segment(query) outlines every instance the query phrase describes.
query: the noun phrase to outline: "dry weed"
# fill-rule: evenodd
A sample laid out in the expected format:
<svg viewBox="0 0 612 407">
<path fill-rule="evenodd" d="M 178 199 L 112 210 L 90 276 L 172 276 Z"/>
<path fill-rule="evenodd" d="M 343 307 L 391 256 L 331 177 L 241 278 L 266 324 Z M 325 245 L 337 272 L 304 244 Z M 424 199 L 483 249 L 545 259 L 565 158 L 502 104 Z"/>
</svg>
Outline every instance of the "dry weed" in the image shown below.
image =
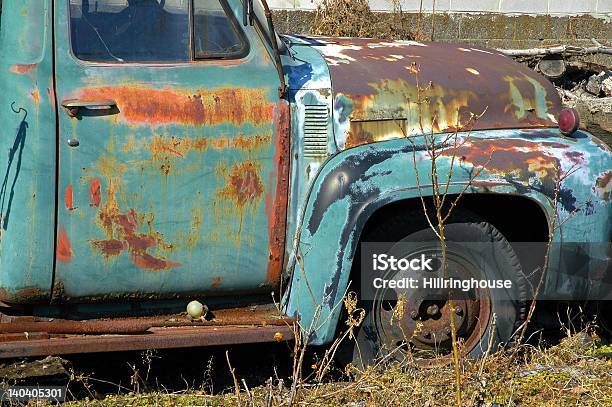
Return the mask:
<svg viewBox="0 0 612 407">
<path fill-rule="evenodd" d="M 311 28 L 312 34 L 319 35 L 346 37 L 351 37 L 403 39 L 414 39 L 414 35 L 411 29 L 405 26 L 402 12 L 398 2 L 393 0 L 393 13 L 389 14 L 376 13 L 372 12 L 366 0 L 324 0 L 317 9 L 315 19 Z"/>
</svg>

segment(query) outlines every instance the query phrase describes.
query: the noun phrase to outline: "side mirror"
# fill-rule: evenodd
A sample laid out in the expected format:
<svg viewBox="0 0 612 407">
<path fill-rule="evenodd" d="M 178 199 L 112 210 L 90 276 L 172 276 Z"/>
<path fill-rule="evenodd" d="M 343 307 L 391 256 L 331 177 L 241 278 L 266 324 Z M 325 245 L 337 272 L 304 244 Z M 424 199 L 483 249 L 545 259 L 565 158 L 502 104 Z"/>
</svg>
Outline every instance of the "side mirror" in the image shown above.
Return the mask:
<svg viewBox="0 0 612 407">
<path fill-rule="evenodd" d="M 243 13 L 243 25 L 245 26 L 249 25 L 253 25 L 253 0 L 244 0 Z"/>
</svg>

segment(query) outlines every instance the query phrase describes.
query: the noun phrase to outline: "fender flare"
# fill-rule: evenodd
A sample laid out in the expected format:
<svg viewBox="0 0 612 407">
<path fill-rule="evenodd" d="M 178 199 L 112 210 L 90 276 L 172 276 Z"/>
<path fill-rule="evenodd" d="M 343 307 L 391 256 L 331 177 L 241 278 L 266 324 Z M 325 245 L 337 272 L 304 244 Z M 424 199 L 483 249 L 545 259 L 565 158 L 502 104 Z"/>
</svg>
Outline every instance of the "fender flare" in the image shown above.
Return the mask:
<svg viewBox="0 0 612 407">
<path fill-rule="evenodd" d="M 349 149 L 331 158 L 321 169 L 309 193 L 295 241 L 293 271 L 285 303 L 287 314 L 299 317 L 303 328 L 312 331 L 309 343 L 315 345 L 325 344 L 333 340 L 342 305 L 342 299 L 347 287 L 354 254 L 365 224 L 372 214 L 389 203 L 420 197 L 414 169 L 413 146 L 406 140 L 398 139 Z M 465 193 L 486 193 L 518 194 L 536 201 L 544 210 L 548 217 L 552 210 L 549 198 L 541 192 L 530 190 L 517 191 L 516 186 L 484 171 Z M 448 194 L 459 194 L 469 181 L 468 173 L 455 171 Z M 426 154 L 424 149 L 416 145 L 419 174 L 426 174 L 429 161 L 425 159 L 419 161 L 419 154 Z M 439 171 L 444 171 L 445 165 L 439 165 Z M 421 189 L 428 188 L 422 184 Z"/>
</svg>

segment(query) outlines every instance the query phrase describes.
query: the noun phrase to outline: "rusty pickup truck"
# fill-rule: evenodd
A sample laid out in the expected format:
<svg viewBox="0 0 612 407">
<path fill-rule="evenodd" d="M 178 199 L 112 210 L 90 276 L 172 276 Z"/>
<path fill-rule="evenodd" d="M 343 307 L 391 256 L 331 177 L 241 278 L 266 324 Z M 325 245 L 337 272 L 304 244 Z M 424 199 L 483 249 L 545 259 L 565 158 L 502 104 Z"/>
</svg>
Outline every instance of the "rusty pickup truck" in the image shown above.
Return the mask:
<svg viewBox="0 0 612 407">
<path fill-rule="evenodd" d="M 362 356 L 374 357 L 397 345 L 402 350 L 449 349 L 451 312 L 465 352 L 477 357 L 489 343 L 505 343 L 525 317 L 534 252 L 516 249 L 518 242 L 554 242 L 547 260 L 550 267 L 540 294 L 543 299 L 587 300 L 605 305 L 609 299 L 612 178 L 612 154 L 606 145 L 578 126 L 578 118 L 572 110 L 563 110 L 556 88 L 542 76 L 492 50 L 472 46 L 409 41 L 278 35 L 265 0 L 4 0 L 0 29 L 0 312 L 0 358 L 292 340 L 295 334 L 308 335 L 310 345 L 327 345 L 346 327 L 342 300 L 349 291 L 360 289 L 360 245 L 365 242 L 428 241 L 435 237 L 422 212 L 432 198 L 431 160 L 422 138 L 456 135 L 462 142 L 442 145 L 435 157 L 439 177 L 448 177 L 447 196 L 463 194 L 447 223 L 447 240 L 492 242 L 496 248 L 473 261 L 497 262 L 499 276 L 514 281 L 519 298 L 485 294 L 455 301 L 453 309 L 444 300 L 433 303 L 423 296 L 373 298 L 358 304 L 367 314 L 356 334 Z M 194 299 L 210 309 L 205 317 L 193 319 L 181 311 Z M 563 219 L 562 226 L 551 230 L 554 219 Z"/>
</svg>

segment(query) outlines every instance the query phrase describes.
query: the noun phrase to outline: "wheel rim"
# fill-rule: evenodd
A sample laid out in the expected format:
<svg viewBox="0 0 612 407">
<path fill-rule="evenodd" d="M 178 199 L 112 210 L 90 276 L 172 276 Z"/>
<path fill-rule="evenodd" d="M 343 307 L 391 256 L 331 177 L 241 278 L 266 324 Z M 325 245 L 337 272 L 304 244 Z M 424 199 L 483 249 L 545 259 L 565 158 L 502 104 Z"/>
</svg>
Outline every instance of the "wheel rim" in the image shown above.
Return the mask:
<svg viewBox="0 0 612 407">
<path fill-rule="evenodd" d="M 486 330 L 491 314 L 490 292 L 486 289 L 472 289 L 466 292 L 453 290 L 453 310 L 449 300 L 450 289 L 414 289 L 408 290 L 385 288 L 377 291 L 373 303 L 374 321 L 379 341 L 387 351 L 393 351 L 396 360 L 409 353 L 418 359 L 419 364 L 448 363 L 451 359 L 452 344 L 451 335 L 451 312 L 454 313 L 457 337 L 463 344 L 461 348 L 465 355 L 478 345 Z M 457 253 L 447 250 L 448 276 L 461 279 L 482 276 L 474 263 Z M 440 249 L 425 249 L 418 252 L 403 256 L 409 258 L 424 252 L 429 256 L 441 258 Z M 436 270 L 419 273 L 427 273 L 427 277 L 443 277 L 442 265 L 440 261 Z M 385 277 L 391 278 L 392 274 Z"/>
</svg>

